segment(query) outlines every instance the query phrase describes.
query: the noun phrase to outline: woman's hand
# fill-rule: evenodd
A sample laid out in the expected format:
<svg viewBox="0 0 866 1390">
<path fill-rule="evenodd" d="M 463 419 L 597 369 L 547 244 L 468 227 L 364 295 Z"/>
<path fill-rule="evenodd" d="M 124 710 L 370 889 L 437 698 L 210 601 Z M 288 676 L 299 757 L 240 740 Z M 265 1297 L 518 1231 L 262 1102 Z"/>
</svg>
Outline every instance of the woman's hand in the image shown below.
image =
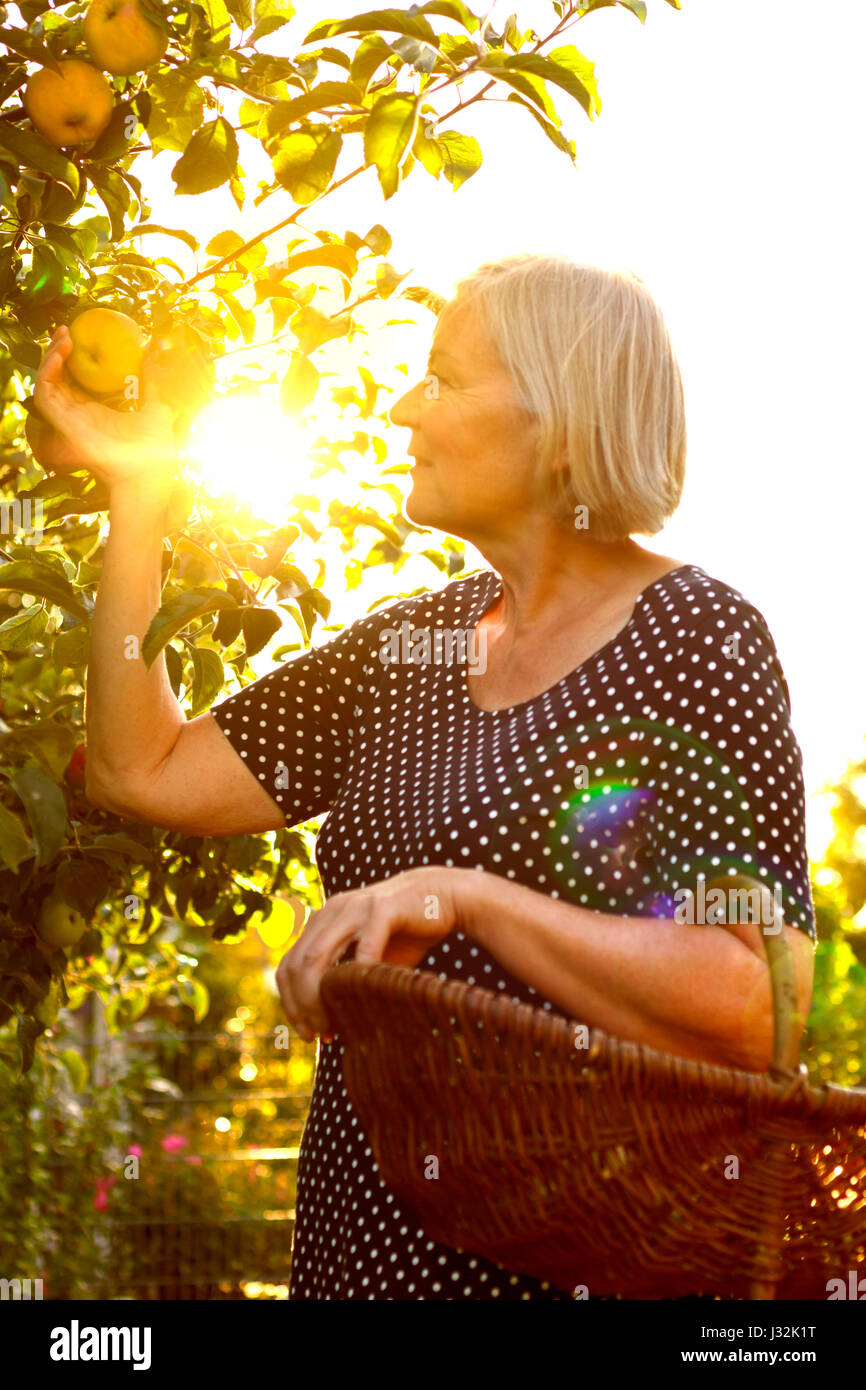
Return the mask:
<svg viewBox="0 0 866 1390">
<path fill-rule="evenodd" d="M 127 412 L 113 409 L 90 396 L 76 385 L 64 365 L 73 347 L 68 328 L 60 327 L 56 332 L 37 372 L 33 399 L 42 421 L 34 425 L 32 446 L 39 462 L 50 471 L 85 467 L 107 484 L 110 492 L 132 484 L 145 490 L 169 494 L 178 459 L 174 435 L 174 419 L 172 409 L 161 400 L 143 371 L 138 409 Z"/>
<path fill-rule="evenodd" d="M 354 959 L 358 962 L 382 962 L 413 967 L 444 937 L 461 923 L 470 893 L 480 875 L 474 870 L 437 867 L 413 869 L 364 888 L 333 896 L 320 910 L 312 913 L 298 942 L 284 956 L 275 974 L 286 1018 L 307 1041 L 317 1034 L 328 1035 L 329 1024 L 320 1000 L 319 990 L 322 974 L 337 963 L 353 940 L 357 943 Z"/>
</svg>

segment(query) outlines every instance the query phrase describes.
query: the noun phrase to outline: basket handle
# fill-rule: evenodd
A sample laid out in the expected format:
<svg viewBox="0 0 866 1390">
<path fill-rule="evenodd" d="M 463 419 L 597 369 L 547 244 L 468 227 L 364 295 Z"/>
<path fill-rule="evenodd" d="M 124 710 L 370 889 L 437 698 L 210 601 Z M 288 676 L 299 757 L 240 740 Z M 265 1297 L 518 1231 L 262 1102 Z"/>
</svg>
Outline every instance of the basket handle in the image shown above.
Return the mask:
<svg viewBox="0 0 866 1390">
<path fill-rule="evenodd" d="M 788 1080 L 800 1073 L 800 1047 L 796 1026 L 799 1016 L 796 974 L 793 955 L 785 926 L 781 923 L 776 930 L 769 929 L 761 922 L 761 933 L 770 975 L 774 1021 L 774 1041 L 773 1058 L 768 1067 L 768 1074 L 776 1080 Z M 768 889 L 760 881 L 744 875 L 713 879 L 706 888 L 760 888 L 763 901 Z"/>
<path fill-rule="evenodd" d="M 774 1010 L 774 1055 L 767 1071 L 776 1079 L 787 1079 L 800 1072 L 800 1046 L 796 1026 L 799 1014 L 796 977 L 793 954 L 785 925 L 777 933 L 769 932 L 761 928 L 769 968 Z"/>
</svg>

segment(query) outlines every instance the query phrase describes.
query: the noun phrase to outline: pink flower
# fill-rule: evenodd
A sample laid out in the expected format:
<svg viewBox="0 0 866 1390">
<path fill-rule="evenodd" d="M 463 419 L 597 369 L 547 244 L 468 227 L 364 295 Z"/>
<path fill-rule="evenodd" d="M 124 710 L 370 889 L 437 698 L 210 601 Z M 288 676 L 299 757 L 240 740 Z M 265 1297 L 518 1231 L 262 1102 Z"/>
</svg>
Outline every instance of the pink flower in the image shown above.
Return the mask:
<svg viewBox="0 0 866 1390">
<path fill-rule="evenodd" d="M 135 1144 L 129 1146 L 127 1152 L 128 1156 L 134 1156 L 138 1157 L 142 1156 L 142 1146 Z"/>
<path fill-rule="evenodd" d="M 116 1176 L 110 1176 L 97 1178 L 95 1184 L 97 1190 L 93 1200 L 94 1209 L 100 1212 L 105 1212 L 108 1208 L 108 1196 L 111 1189 L 117 1182 Z"/>
<path fill-rule="evenodd" d="M 188 1139 L 180 1135 L 171 1134 L 164 1137 L 161 1142 L 161 1146 L 166 1153 L 177 1153 L 188 1145 Z"/>
</svg>

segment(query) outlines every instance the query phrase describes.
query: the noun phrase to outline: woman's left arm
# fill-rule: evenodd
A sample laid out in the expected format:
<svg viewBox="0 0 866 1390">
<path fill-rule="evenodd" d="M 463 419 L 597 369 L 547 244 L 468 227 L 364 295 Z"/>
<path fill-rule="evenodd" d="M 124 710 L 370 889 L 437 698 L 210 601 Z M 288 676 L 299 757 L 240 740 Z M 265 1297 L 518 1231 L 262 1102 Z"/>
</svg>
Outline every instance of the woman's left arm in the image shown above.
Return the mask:
<svg viewBox="0 0 866 1390">
<path fill-rule="evenodd" d="M 564 1013 L 615 1036 L 689 1058 L 763 1072 L 773 1055 L 773 1020 L 769 973 L 758 924 L 692 926 L 674 921 L 602 914 L 566 902 L 481 870 L 435 867 L 414 869 L 365 888 L 336 896 L 311 918 L 303 935 L 279 965 L 277 980 L 287 1017 L 307 1036 L 329 1031 L 318 993 L 322 974 L 356 941 L 355 960 L 417 965 L 437 942 L 456 928 L 475 940 L 511 974 L 531 986 Z M 803 932 L 785 926 L 795 957 L 801 1025 L 805 1023 L 811 995 L 812 943 Z"/>
</svg>

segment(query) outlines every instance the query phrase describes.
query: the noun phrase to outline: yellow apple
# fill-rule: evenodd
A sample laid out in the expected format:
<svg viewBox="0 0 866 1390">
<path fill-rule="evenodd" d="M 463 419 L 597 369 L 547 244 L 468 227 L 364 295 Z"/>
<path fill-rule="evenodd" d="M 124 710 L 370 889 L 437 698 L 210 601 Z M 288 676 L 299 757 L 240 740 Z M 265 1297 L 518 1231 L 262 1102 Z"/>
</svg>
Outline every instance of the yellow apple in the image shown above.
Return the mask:
<svg viewBox="0 0 866 1390">
<path fill-rule="evenodd" d="M 66 367 L 76 382 L 88 392 L 98 395 L 110 395 L 124 390 L 129 378 L 139 378 L 145 346 L 140 327 L 128 315 L 112 309 L 94 308 L 83 312 L 69 325 L 73 348 L 66 361 Z"/>
<path fill-rule="evenodd" d="M 167 33 L 148 19 L 138 0 L 92 0 L 85 17 L 83 27 L 84 38 L 93 60 L 104 70 L 115 75 L 128 75 L 140 72 L 149 67 L 162 57 L 167 45 Z"/>
<path fill-rule="evenodd" d="M 114 93 L 105 76 L 90 64 L 76 59 L 60 61 L 57 71 L 42 66 L 28 81 L 23 100 L 26 111 L 37 130 L 49 142 L 59 147 L 87 146 L 97 139 L 109 122 L 114 104 Z"/>
<path fill-rule="evenodd" d="M 83 936 L 87 929 L 87 923 L 84 917 L 61 898 L 52 894 L 47 897 L 42 905 L 37 928 L 39 936 L 51 947 L 62 947 L 73 945 Z"/>
</svg>

